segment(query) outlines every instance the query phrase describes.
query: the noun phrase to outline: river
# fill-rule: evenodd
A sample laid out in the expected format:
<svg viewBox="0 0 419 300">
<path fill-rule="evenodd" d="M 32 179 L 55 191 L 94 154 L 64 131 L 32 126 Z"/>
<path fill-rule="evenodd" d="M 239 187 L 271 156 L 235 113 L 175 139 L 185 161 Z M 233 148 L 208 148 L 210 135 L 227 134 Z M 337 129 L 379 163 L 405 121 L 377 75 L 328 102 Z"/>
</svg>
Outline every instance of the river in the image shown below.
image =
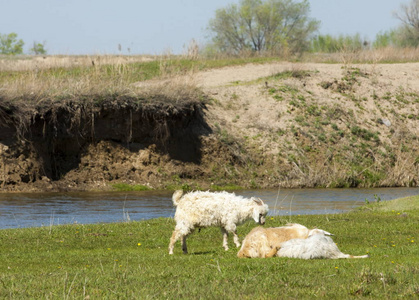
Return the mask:
<svg viewBox="0 0 419 300">
<path fill-rule="evenodd" d="M 173 217 L 175 210 L 171 201 L 172 192 L 152 191 L 142 192 L 109 192 L 57 193 L 0 193 L 0 229 L 28 227 L 35 227 L 68 224 L 75 223 L 82 224 L 136 221 L 161 217 Z M 378 188 L 374 189 L 291 189 L 269 190 L 243 190 L 234 192 L 245 197 L 258 196 L 269 205 L 270 210 L 269 215 L 330 214 L 345 212 L 364 204 L 366 199 L 371 203 L 377 199 L 384 201 L 419 194 L 419 188 Z"/>
</svg>

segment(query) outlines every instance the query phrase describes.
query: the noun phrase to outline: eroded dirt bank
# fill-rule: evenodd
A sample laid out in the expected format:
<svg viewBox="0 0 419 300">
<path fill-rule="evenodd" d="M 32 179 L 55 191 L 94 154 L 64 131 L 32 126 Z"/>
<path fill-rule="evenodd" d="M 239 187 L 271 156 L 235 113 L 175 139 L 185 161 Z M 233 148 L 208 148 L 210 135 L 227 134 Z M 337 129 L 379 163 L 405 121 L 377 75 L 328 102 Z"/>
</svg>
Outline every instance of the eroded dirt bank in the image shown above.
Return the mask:
<svg viewBox="0 0 419 300">
<path fill-rule="evenodd" d="M 161 187 L 161 176 L 168 176 L 176 174 L 181 177 L 191 178 L 200 173 L 199 168 L 189 168 L 188 165 L 200 166 L 203 158 L 202 141 L 212 133 L 204 118 L 205 105 L 195 101 L 174 105 L 165 103 L 149 105 L 138 104 L 134 99 L 121 99 L 107 100 L 99 104 L 90 102 L 69 102 L 55 103 L 45 106 L 36 106 L 29 108 L 6 105 L 2 107 L 0 132 L 1 160 L 1 186 L 3 191 L 30 190 L 62 190 L 107 189 L 110 182 L 122 182 L 143 184 L 153 187 Z"/>
<path fill-rule="evenodd" d="M 208 188 L 233 184 L 248 188 L 273 187 L 416 186 L 419 180 L 419 64 L 381 65 L 343 65 L 278 63 L 266 65 L 253 65 L 215 70 L 194 74 L 193 78 L 209 97 L 206 101 L 188 101 L 176 104 L 155 103 L 141 104 L 130 98 L 100 100 L 88 99 L 76 102 L 44 103 L 31 106 L 17 106 L 3 101 L 0 107 L 0 184 L 2 191 L 42 191 L 99 190 L 110 189 L 113 183 L 138 184 L 158 189 L 185 186 L 192 188 Z"/>
</svg>

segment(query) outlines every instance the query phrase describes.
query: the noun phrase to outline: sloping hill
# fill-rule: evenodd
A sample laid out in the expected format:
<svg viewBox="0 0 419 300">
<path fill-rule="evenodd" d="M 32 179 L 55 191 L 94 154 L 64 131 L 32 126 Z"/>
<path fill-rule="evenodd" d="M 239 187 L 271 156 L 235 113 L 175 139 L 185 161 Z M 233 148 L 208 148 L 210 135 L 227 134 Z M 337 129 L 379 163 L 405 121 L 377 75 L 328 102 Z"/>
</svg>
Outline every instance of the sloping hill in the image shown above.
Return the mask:
<svg viewBox="0 0 419 300">
<path fill-rule="evenodd" d="M 137 184 L 157 188 L 172 188 L 180 186 L 195 188 L 222 188 L 229 184 L 245 187 L 309 187 L 386 186 L 418 186 L 419 179 L 419 63 L 349 65 L 333 64 L 285 63 L 252 64 L 236 67 L 228 67 L 195 73 L 175 79 L 199 86 L 208 97 L 203 103 L 193 101 L 187 104 L 143 108 L 133 101 L 127 101 L 114 106 L 105 101 L 92 110 L 86 106 L 61 108 L 64 115 L 57 115 L 57 109 L 35 110 L 30 126 L 22 131 L 24 138 L 18 141 L 13 118 L 13 109 L 4 109 L 1 115 L 0 152 L 0 183 L 4 190 L 57 190 L 108 189 L 111 183 Z M 65 122 L 68 112 L 78 115 L 79 122 Z M 139 85 L 169 84 L 171 80 L 163 81 L 146 81 Z M 60 128 L 49 127 L 59 124 Z"/>
</svg>

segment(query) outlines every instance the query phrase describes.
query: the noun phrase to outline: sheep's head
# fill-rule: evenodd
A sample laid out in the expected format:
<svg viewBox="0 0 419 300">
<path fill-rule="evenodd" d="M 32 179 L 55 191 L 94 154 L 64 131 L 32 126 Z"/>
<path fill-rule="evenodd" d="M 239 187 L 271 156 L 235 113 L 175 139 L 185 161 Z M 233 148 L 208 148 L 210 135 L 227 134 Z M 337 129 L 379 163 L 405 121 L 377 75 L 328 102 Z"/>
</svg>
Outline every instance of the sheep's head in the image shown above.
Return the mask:
<svg viewBox="0 0 419 300">
<path fill-rule="evenodd" d="M 254 201 L 253 215 L 253 219 L 258 223 L 262 225 L 266 224 L 265 223 L 265 218 L 269 210 L 268 205 L 263 202 L 260 198 L 252 198 L 254 197 L 250 198 Z"/>
</svg>

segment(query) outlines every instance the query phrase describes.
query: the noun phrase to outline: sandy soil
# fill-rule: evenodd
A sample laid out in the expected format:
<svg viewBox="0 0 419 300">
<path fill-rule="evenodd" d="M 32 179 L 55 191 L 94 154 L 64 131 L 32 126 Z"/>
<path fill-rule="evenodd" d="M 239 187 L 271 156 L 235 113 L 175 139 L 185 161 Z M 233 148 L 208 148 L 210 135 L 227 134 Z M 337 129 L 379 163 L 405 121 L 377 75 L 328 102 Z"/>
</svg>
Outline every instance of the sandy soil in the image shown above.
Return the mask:
<svg viewBox="0 0 419 300">
<path fill-rule="evenodd" d="M 396 123 L 399 115 L 392 115 L 387 112 L 395 105 L 390 101 L 381 101 L 382 109 L 377 108 L 377 101 L 372 100 L 374 92 L 379 98 L 400 93 L 419 93 L 419 63 L 389 64 L 335 64 L 313 63 L 293 63 L 285 62 L 259 65 L 252 64 L 236 67 L 230 67 L 202 72 L 194 75 L 194 81 L 213 97 L 219 105 L 210 105 L 209 115 L 213 123 L 221 124 L 229 127 L 233 134 L 246 135 L 256 135 L 262 132 L 286 129 L 295 116 L 284 102 L 275 101 L 268 92 L 269 88 L 284 85 L 293 87 L 304 96 L 320 104 L 331 105 L 344 105 L 348 108 L 354 110 L 358 122 L 380 118 L 388 118 L 390 122 Z M 358 70 L 363 74 L 357 80 L 352 90 L 346 93 L 362 100 L 363 111 L 357 108 L 358 104 L 332 89 L 325 89 L 320 85 L 325 82 L 342 81 L 348 70 Z M 268 77 L 286 71 L 308 71 L 310 75 L 301 79 L 291 78 L 279 80 Z M 403 114 L 418 114 L 419 105 L 417 101 L 411 105 L 396 108 Z M 419 125 L 417 119 L 410 124 L 410 129 L 417 137 L 419 134 Z M 270 141 L 260 140 L 261 144 L 266 144 Z M 290 97 L 284 94 L 284 98 Z"/>
</svg>

